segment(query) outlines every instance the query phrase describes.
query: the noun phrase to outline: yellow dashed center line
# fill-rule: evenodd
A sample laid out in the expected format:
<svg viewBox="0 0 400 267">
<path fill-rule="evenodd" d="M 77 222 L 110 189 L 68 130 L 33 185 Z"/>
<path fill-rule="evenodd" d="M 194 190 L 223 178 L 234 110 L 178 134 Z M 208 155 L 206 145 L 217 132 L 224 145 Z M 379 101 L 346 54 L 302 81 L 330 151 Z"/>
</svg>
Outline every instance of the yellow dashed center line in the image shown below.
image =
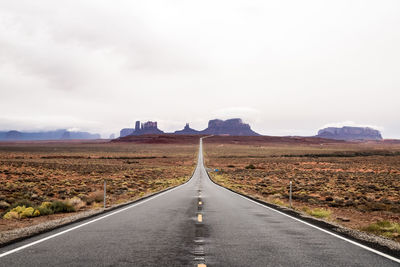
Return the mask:
<svg viewBox="0 0 400 267">
<path fill-rule="evenodd" d="M 206 264 L 198 264 L 197 267 L 206 267 Z"/>
<path fill-rule="evenodd" d="M 202 219 L 202 214 L 198 214 L 198 217 L 197 215 L 198 222 L 202 222 L 203 218 Z"/>
</svg>

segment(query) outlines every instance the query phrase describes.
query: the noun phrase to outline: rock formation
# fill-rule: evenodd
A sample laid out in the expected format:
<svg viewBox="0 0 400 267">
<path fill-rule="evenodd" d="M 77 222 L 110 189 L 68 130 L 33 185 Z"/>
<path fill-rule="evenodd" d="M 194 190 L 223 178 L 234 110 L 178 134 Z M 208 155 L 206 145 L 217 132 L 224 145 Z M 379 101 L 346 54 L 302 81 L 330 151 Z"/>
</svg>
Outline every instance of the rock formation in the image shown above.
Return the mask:
<svg viewBox="0 0 400 267">
<path fill-rule="evenodd" d="M 188 123 L 187 122 L 183 130 L 179 130 L 174 132 L 174 134 L 183 135 L 193 135 L 200 134 L 200 131 L 195 130 L 191 128 L 190 127 Z"/>
<path fill-rule="evenodd" d="M 208 128 L 200 132 L 202 134 L 223 135 L 238 136 L 259 136 L 259 134 L 253 131 L 248 124 L 243 123 L 241 119 L 237 118 L 233 119 L 231 119 L 223 121 L 223 120 L 216 119 L 214 120 L 210 120 L 208 124 Z"/>
<path fill-rule="evenodd" d="M 120 131 L 120 137 L 123 137 L 131 135 L 135 135 L 154 134 L 163 134 L 164 132 L 158 129 L 157 122 L 155 122 L 149 121 L 144 123 L 140 123 L 140 121 L 136 121 L 134 130 L 133 128 L 125 128 Z"/>
<path fill-rule="evenodd" d="M 248 124 L 243 123 L 241 119 L 237 118 L 236 119 L 222 120 L 216 119 L 210 120 L 207 128 L 201 131 L 196 130 L 191 128 L 188 123 L 185 125 L 184 129 L 176 131 L 172 134 L 185 135 L 219 135 L 242 136 L 259 136 L 259 134 L 253 131 Z M 138 120 L 135 125 L 135 129 L 131 128 L 125 128 L 120 131 L 120 137 L 123 137 L 131 135 L 156 134 L 161 134 L 165 133 L 157 128 L 157 122 L 151 122 L 151 121 L 141 124 Z"/>
<path fill-rule="evenodd" d="M 131 128 L 123 128 L 125 129 L 121 129 L 120 132 L 120 137 L 123 137 L 131 135 L 135 132 L 135 129 Z"/>
<path fill-rule="evenodd" d="M 317 137 L 339 140 L 382 140 L 381 133 L 377 130 L 367 127 L 355 127 L 345 126 L 341 128 L 334 127 L 330 127 L 319 130 Z"/>
</svg>

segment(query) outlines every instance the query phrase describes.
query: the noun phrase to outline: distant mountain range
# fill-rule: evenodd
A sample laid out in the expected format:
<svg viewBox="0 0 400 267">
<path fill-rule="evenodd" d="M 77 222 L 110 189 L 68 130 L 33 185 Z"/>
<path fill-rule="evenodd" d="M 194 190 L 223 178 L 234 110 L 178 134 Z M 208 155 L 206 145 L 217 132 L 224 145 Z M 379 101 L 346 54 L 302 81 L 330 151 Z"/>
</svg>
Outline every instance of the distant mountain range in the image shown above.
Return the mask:
<svg viewBox="0 0 400 267">
<path fill-rule="evenodd" d="M 184 128 L 184 129 L 175 132 L 172 134 L 183 135 L 218 135 L 241 136 L 257 136 L 261 135 L 255 132 L 254 132 L 248 124 L 243 123 L 241 119 L 235 118 L 236 119 L 222 120 L 216 119 L 210 120 L 206 129 L 200 131 L 190 128 L 188 122 Z M 157 128 L 157 122 L 151 122 L 151 121 L 141 124 L 140 121 L 136 121 L 135 128 L 125 128 L 120 131 L 120 137 L 123 137 L 131 135 L 156 134 L 162 134 L 165 133 Z"/>
<path fill-rule="evenodd" d="M 245 123 L 239 118 L 224 120 L 216 119 L 208 121 L 208 127 L 203 130 L 197 130 L 190 128 L 188 122 L 183 129 L 169 134 L 176 135 L 198 135 L 243 136 L 259 136 L 261 135 L 252 130 L 249 124 Z M 13 130 L 9 131 L 0 131 L 0 141 L 36 140 L 61 140 L 84 139 L 101 139 L 100 135 L 87 132 L 73 131 L 69 131 L 65 129 L 60 130 L 35 132 L 25 132 Z M 383 140 L 382 136 L 379 131 L 368 127 L 357 127 L 345 126 L 340 128 L 336 127 L 329 127 L 319 130 L 315 137 L 329 139 L 350 141 L 355 140 Z M 165 132 L 159 129 L 157 122 L 150 121 L 143 123 L 136 121 L 135 128 L 125 128 L 120 131 L 120 137 L 144 135 L 161 135 Z"/>
<path fill-rule="evenodd" d="M 34 132 L 25 132 L 17 131 L 13 130 L 0 132 L 0 141 L 8 141 L 29 140 L 61 140 L 84 139 L 99 139 L 102 137 L 98 134 L 93 134 L 86 132 L 70 131 L 63 129 L 59 130 L 52 131 Z"/>
</svg>

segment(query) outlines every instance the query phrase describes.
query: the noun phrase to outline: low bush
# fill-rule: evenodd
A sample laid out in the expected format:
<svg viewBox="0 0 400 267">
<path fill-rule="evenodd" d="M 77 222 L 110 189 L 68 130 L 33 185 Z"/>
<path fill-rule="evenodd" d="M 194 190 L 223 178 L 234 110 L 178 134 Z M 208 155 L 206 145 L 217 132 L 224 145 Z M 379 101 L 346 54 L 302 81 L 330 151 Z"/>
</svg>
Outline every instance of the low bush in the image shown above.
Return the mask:
<svg viewBox="0 0 400 267">
<path fill-rule="evenodd" d="M 80 209 L 86 205 L 79 197 L 73 197 L 73 198 L 66 200 L 66 203 L 74 207 L 75 210 L 79 210 Z"/>
<path fill-rule="evenodd" d="M 50 215 L 56 213 L 74 212 L 76 210 L 73 204 L 66 201 L 54 201 L 52 202 L 44 202 L 39 206 L 34 206 L 30 203 L 26 203 L 33 206 L 22 205 L 14 207 L 4 214 L 3 219 L 20 219 L 40 216 L 43 215 Z"/>
<path fill-rule="evenodd" d="M 51 208 L 52 203 L 50 202 L 43 202 L 38 208 L 39 211 L 41 215 L 49 215 L 54 214 L 54 212 Z"/>
<path fill-rule="evenodd" d="M 85 199 L 87 205 L 91 205 L 94 202 L 98 203 L 103 201 L 104 193 L 103 191 L 93 191 L 95 192 L 91 192 Z M 108 190 L 107 191 L 108 193 Z"/>
<path fill-rule="evenodd" d="M 32 207 L 27 207 L 24 205 L 22 206 L 18 206 L 12 209 L 3 216 L 4 219 L 21 219 L 29 217 L 36 217 L 40 215 L 40 211 L 39 210 Z"/>
<path fill-rule="evenodd" d="M 31 202 L 31 201 L 24 199 L 23 200 L 19 200 L 15 202 L 9 207 L 8 211 L 9 211 L 19 206 L 20 207 L 24 206 L 27 207 L 34 207 L 34 203 Z"/>
<path fill-rule="evenodd" d="M 38 210 L 40 213 L 40 215 L 49 215 L 54 214 L 53 210 L 52 210 L 49 208 L 39 206 L 38 209 Z"/>
<path fill-rule="evenodd" d="M 245 169 L 255 169 L 255 166 L 252 164 L 250 164 L 246 166 Z"/>
<path fill-rule="evenodd" d="M 0 209 L 3 210 L 7 210 L 10 206 L 10 204 L 5 201 L 0 201 Z"/>
<path fill-rule="evenodd" d="M 50 209 L 55 213 L 70 212 L 74 212 L 75 210 L 75 208 L 70 204 L 66 202 L 59 201 L 55 201 L 51 203 Z"/>
</svg>

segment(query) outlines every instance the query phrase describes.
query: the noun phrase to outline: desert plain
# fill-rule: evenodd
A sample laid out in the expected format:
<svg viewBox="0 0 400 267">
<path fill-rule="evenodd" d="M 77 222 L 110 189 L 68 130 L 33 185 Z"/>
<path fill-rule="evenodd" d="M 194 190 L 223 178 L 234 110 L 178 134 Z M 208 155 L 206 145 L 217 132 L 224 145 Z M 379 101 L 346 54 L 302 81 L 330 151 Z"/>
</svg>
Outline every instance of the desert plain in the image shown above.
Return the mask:
<svg viewBox="0 0 400 267">
<path fill-rule="evenodd" d="M 386 237 L 400 242 L 400 142 L 387 140 L 376 142 L 348 142 L 314 138 L 213 136 L 204 139 L 205 164 L 215 182 L 233 190 L 284 207 L 289 207 L 289 183 L 292 182 L 292 208 L 300 212 L 354 229 Z M 107 205 L 110 206 L 131 201 L 155 192 L 184 183 L 190 178 L 196 164 L 199 136 L 142 136 L 125 139 L 121 142 L 96 141 L 10 142 L 0 143 L 0 232 L 29 226 L 87 210 L 103 208 L 103 185 L 107 183 Z M 18 207 L 32 208 L 24 213 Z"/>
</svg>

